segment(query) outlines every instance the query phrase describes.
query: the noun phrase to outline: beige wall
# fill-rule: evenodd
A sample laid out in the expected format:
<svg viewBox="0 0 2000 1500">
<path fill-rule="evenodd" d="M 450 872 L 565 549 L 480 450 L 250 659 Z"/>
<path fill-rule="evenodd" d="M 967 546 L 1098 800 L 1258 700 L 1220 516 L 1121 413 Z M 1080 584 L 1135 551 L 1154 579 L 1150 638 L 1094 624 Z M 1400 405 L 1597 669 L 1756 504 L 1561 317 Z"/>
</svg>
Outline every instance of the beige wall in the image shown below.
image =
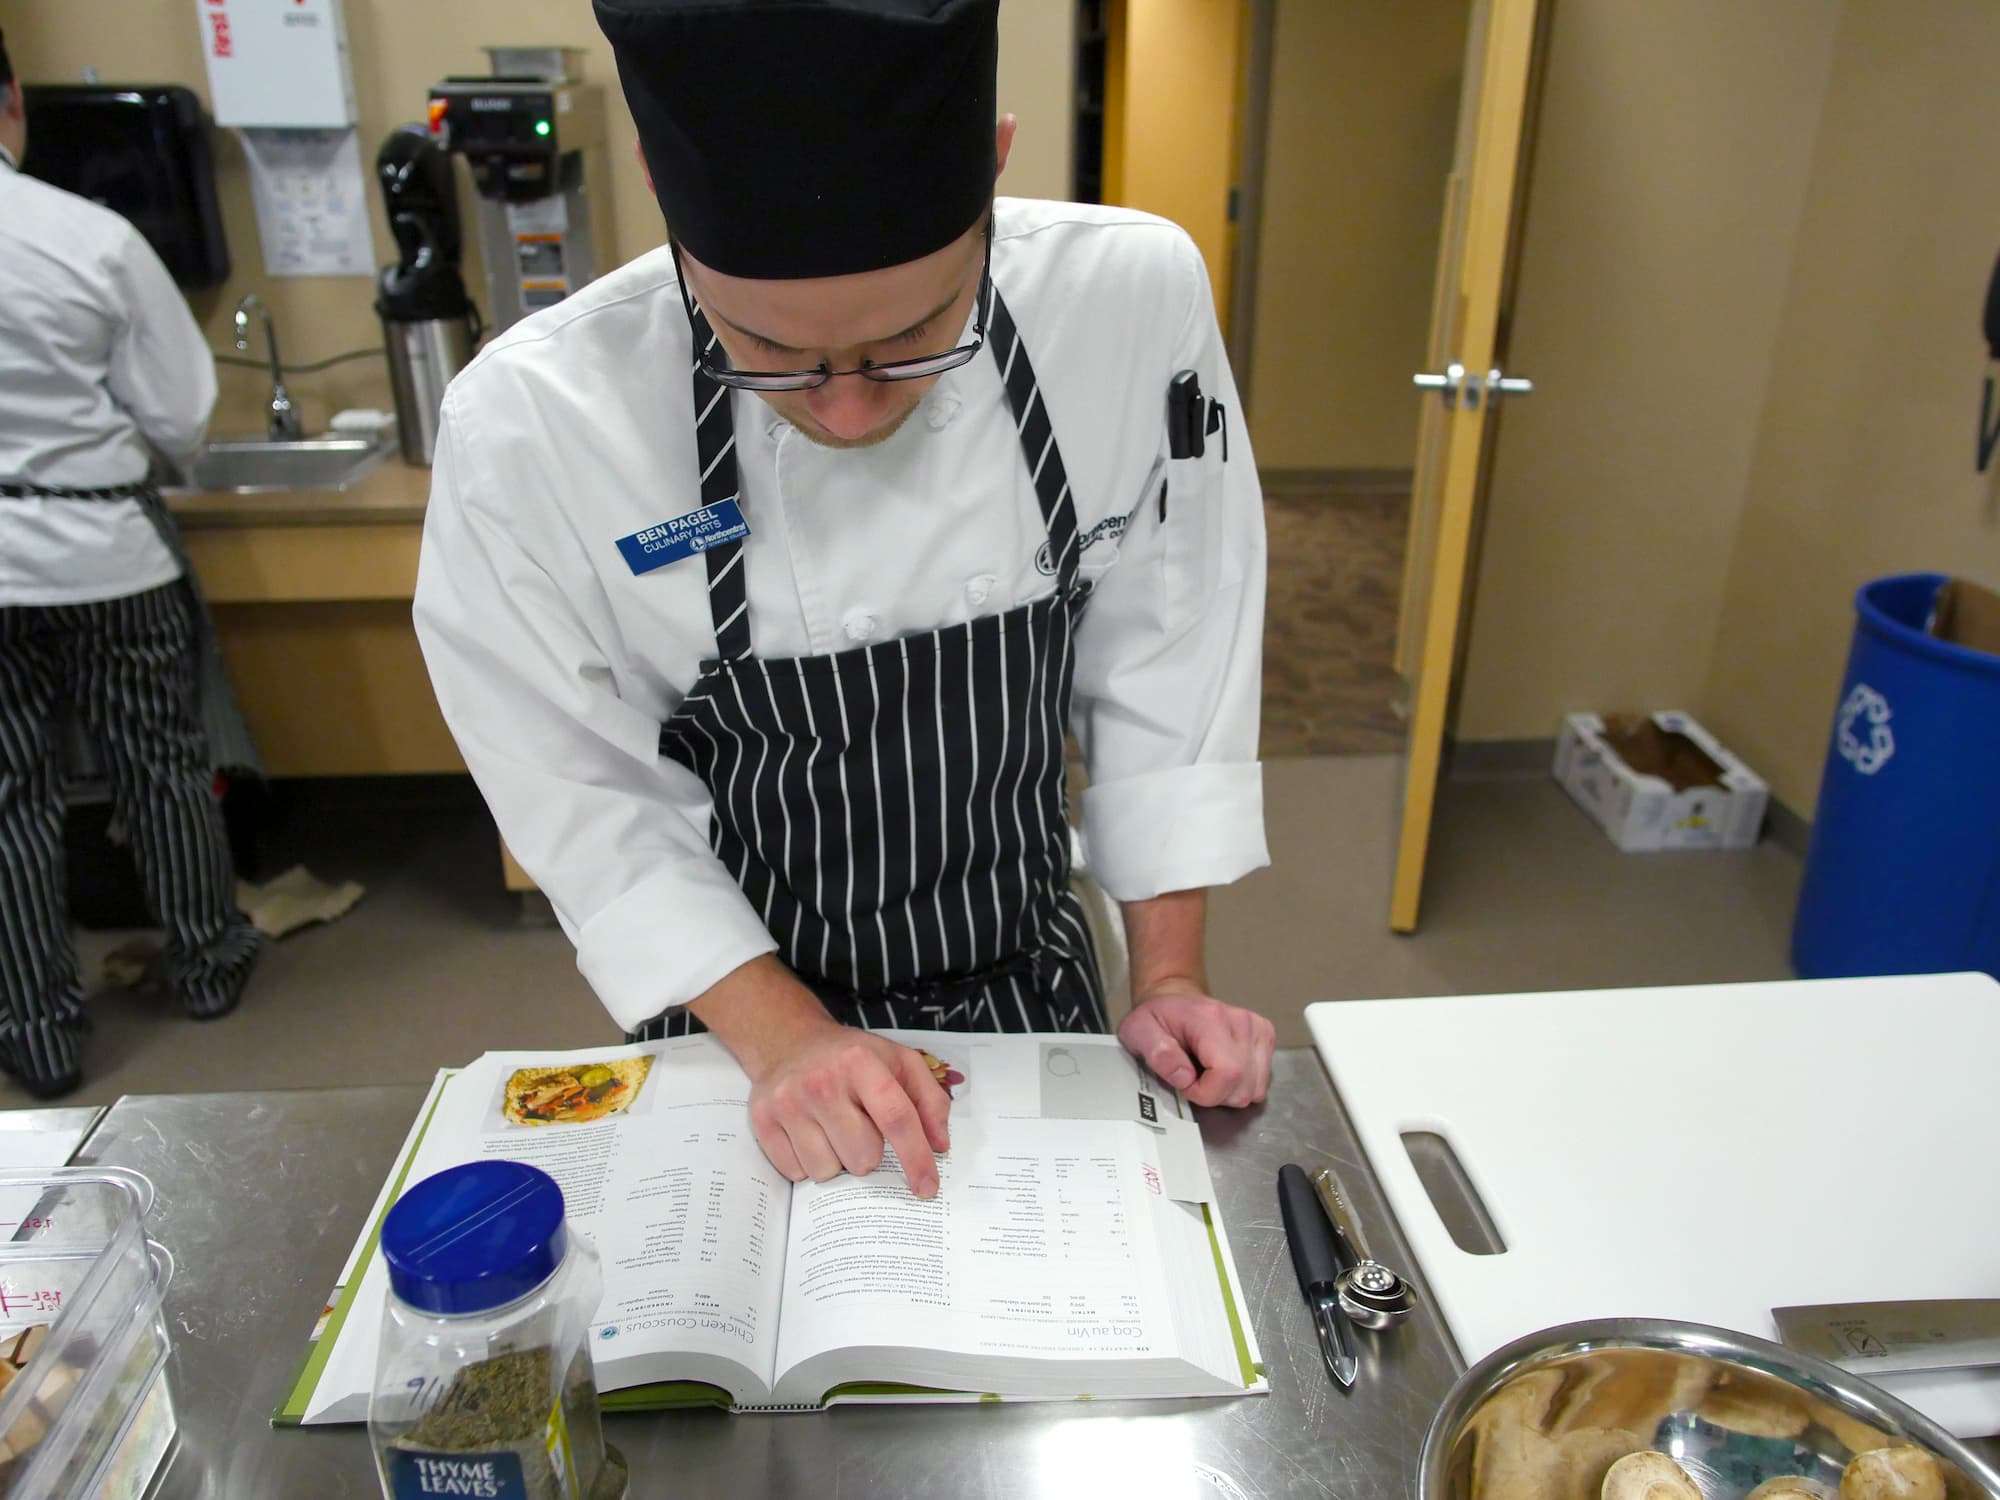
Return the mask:
<svg viewBox="0 0 2000 1500">
<path fill-rule="evenodd" d="M 1107 113 L 1107 129 L 1122 129 L 1122 140 L 1107 152 L 1106 196 L 1121 204 L 1161 215 L 1185 227 L 1203 254 L 1221 313 L 1226 313 L 1231 233 L 1226 213 L 1233 174 L 1232 120 L 1239 79 L 1240 0 L 1125 0 L 1122 106 Z"/>
<path fill-rule="evenodd" d="M 1067 200 L 1073 194 L 1073 140 L 1075 116 L 1075 6 L 1072 0 L 1002 0 L 999 13 L 1000 57 L 997 98 L 1000 111 L 1017 115 L 1019 126 L 1009 165 L 1001 185 L 1009 195 Z"/>
<path fill-rule="evenodd" d="M 1260 465 L 1269 468 L 1408 468 L 1414 459 L 1417 407 L 1409 379 L 1424 359 L 1445 177 L 1450 170 L 1469 0 L 1339 0 L 1278 0 L 1248 413 Z"/>
<path fill-rule="evenodd" d="M 617 92 L 615 67 L 585 0 L 345 0 L 364 167 L 390 128 L 421 116 L 429 85 L 444 74 L 484 71 L 483 42 L 577 46 L 585 51 L 584 77 L 610 93 L 609 159 L 617 260 L 629 259 L 663 241 L 660 216 L 632 154 L 632 128 Z M 178 82 L 208 97 L 193 0 L 0 0 L 0 19 L 17 72 L 29 82 L 74 81 L 90 65 L 107 81 Z M 215 349 L 230 349 L 230 311 L 244 292 L 259 291 L 275 311 L 289 362 L 304 363 L 379 340 L 371 278 L 265 278 L 243 155 L 233 132 L 215 131 L 219 193 L 235 271 L 225 287 L 193 298 Z M 1007 0 L 1002 7 L 999 95 L 1002 108 L 1021 115 L 1021 129 L 1004 187 L 1020 196 L 1069 196 L 1073 9 L 1063 0 Z M 309 428 L 316 429 L 341 405 L 389 405 L 386 372 L 379 362 L 356 362 L 293 383 Z M 254 428 L 263 387 L 256 372 L 224 366 L 216 430 Z M 372 182 L 368 197 L 378 259 L 386 263 L 394 253 Z M 478 266 L 468 263 L 468 282 L 483 302 Z"/>
<path fill-rule="evenodd" d="M 1987 0 L 1847 0 L 1740 527 L 1721 602 L 1716 642 L 1698 704 L 1720 736 L 1770 779 L 1779 798 L 1811 814 L 1853 620 L 1850 595 L 1866 579 L 1904 570 L 1956 571 L 2000 587 L 2000 471 L 1974 474 L 1974 420 L 1987 359 L 1977 317 L 2000 237 L 2000 198 L 1993 189 L 2000 134 L 1992 83 L 2000 58 L 2000 10 Z"/>
<path fill-rule="evenodd" d="M 1972 472 L 1973 421 L 1986 357 L 1976 320 L 2000 231 L 1990 169 L 2000 150 L 1989 79 L 2000 54 L 2000 11 L 1983 0 L 1728 3 L 1591 0 L 1559 9 L 1524 251 L 1512 367 L 1537 379 L 1539 395 L 1509 409 L 1498 447 L 1457 735 L 1468 740 L 1549 736 L 1567 709 L 1684 706 L 1695 710 L 1799 812 L 1811 815 L 1852 623 L 1851 594 L 1866 579 L 1902 570 L 1958 571 L 2000 586 L 2000 475 Z"/>
<path fill-rule="evenodd" d="M 1676 706 L 1699 710 L 1772 372 L 1788 384 L 1827 378 L 1817 365 L 1773 361 L 1841 11 L 1826 0 L 1676 0 L 1570 0 L 1555 14 L 1514 316 L 1510 369 L 1537 381 L 1537 395 L 1508 406 L 1498 439 L 1456 735 L 1465 740 L 1551 736 L 1569 710 Z M 1799 580 L 1788 571 L 1763 580 L 1775 599 L 1795 597 Z M 1885 401 L 1897 399 L 1865 363 L 1856 376 Z"/>
</svg>

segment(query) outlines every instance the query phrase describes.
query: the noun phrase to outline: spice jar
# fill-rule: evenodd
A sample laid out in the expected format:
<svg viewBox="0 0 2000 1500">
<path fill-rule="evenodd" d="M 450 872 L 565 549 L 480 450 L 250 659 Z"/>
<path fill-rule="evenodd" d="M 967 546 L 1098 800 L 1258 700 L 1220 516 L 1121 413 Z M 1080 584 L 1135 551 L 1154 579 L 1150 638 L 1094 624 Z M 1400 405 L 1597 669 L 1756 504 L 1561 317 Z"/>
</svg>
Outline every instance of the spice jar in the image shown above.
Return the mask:
<svg viewBox="0 0 2000 1500">
<path fill-rule="evenodd" d="M 453 1496 L 498 1500 L 597 1500 L 624 1492 L 624 1462 L 605 1446 L 587 1336 L 602 1290 L 597 1254 L 588 1240 L 567 1230 L 561 1187 L 543 1171 L 517 1161 L 485 1160 L 449 1169 L 416 1184 L 396 1203 L 384 1220 L 379 1242 L 390 1280 L 368 1420 L 384 1493 L 392 1500 Z"/>
</svg>

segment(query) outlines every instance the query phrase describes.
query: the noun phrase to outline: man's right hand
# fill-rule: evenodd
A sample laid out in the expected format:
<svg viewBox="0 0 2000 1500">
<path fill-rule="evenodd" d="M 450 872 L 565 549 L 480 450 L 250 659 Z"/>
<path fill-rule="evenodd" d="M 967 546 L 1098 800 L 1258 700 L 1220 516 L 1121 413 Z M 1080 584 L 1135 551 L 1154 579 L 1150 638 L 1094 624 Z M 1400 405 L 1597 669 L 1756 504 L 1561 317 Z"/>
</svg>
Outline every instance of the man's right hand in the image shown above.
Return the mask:
<svg viewBox="0 0 2000 1500">
<path fill-rule="evenodd" d="M 773 1164 L 789 1179 L 827 1181 L 843 1171 L 865 1176 L 882 1162 L 885 1141 L 894 1149 L 914 1194 L 933 1197 L 939 1184 L 934 1153 L 949 1149 L 949 1099 L 918 1052 L 834 1020 L 811 992 L 774 957 L 764 956 L 732 972 L 692 1004 L 691 1011 L 730 1048 L 752 1080 L 751 1119 L 759 1144 Z"/>
</svg>

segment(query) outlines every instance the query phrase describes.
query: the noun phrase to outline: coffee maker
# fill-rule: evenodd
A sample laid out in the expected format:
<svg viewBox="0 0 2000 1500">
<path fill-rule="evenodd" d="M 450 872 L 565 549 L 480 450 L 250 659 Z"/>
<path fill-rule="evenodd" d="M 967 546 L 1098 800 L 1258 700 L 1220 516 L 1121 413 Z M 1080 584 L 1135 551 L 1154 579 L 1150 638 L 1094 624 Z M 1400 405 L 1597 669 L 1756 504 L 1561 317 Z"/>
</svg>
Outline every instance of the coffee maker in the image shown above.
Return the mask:
<svg viewBox="0 0 2000 1500">
<path fill-rule="evenodd" d="M 582 53 L 562 47 L 485 47 L 491 63 L 490 76 L 450 76 L 431 86 L 427 117 L 433 138 L 453 154 L 465 157 L 474 192 L 473 225 L 485 274 L 486 307 L 498 331 L 579 291 L 599 274 L 612 250 L 604 101 L 601 88 L 581 81 Z"/>
<path fill-rule="evenodd" d="M 460 273 L 461 229 L 450 155 L 433 140 L 426 125 L 412 123 L 393 131 L 377 153 L 376 172 L 400 259 L 380 272 L 376 305 L 387 350 L 403 458 L 414 464 L 430 465 L 434 455 L 442 399 L 448 382 L 468 360 L 484 331 L 478 310 L 470 299 Z"/>
</svg>

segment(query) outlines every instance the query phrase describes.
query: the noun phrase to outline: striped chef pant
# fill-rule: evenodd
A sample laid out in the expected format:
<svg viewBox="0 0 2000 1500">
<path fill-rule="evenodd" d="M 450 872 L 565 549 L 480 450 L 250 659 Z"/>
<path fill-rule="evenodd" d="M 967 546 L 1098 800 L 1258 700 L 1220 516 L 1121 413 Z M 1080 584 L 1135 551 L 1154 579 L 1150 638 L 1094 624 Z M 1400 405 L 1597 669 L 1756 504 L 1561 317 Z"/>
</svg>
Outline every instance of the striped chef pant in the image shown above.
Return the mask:
<svg viewBox="0 0 2000 1500">
<path fill-rule="evenodd" d="M 16 1073 L 49 1080 L 77 1070 L 83 994 L 66 915 L 62 795 L 56 743 L 57 708 L 69 702 L 102 749 L 117 812 L 126 830 L 154 913 L 166 931 L 166 975 L 191 1015 L 214 1016 L 233 1008 L 263 942 L 236 906 L 232 864 L 197 711 L 194 621 L 187 590 L 178 582 L 119 598 L 78 604 L 0 607 L 0 1001 L 0 1055 Z"/>
</svg>

